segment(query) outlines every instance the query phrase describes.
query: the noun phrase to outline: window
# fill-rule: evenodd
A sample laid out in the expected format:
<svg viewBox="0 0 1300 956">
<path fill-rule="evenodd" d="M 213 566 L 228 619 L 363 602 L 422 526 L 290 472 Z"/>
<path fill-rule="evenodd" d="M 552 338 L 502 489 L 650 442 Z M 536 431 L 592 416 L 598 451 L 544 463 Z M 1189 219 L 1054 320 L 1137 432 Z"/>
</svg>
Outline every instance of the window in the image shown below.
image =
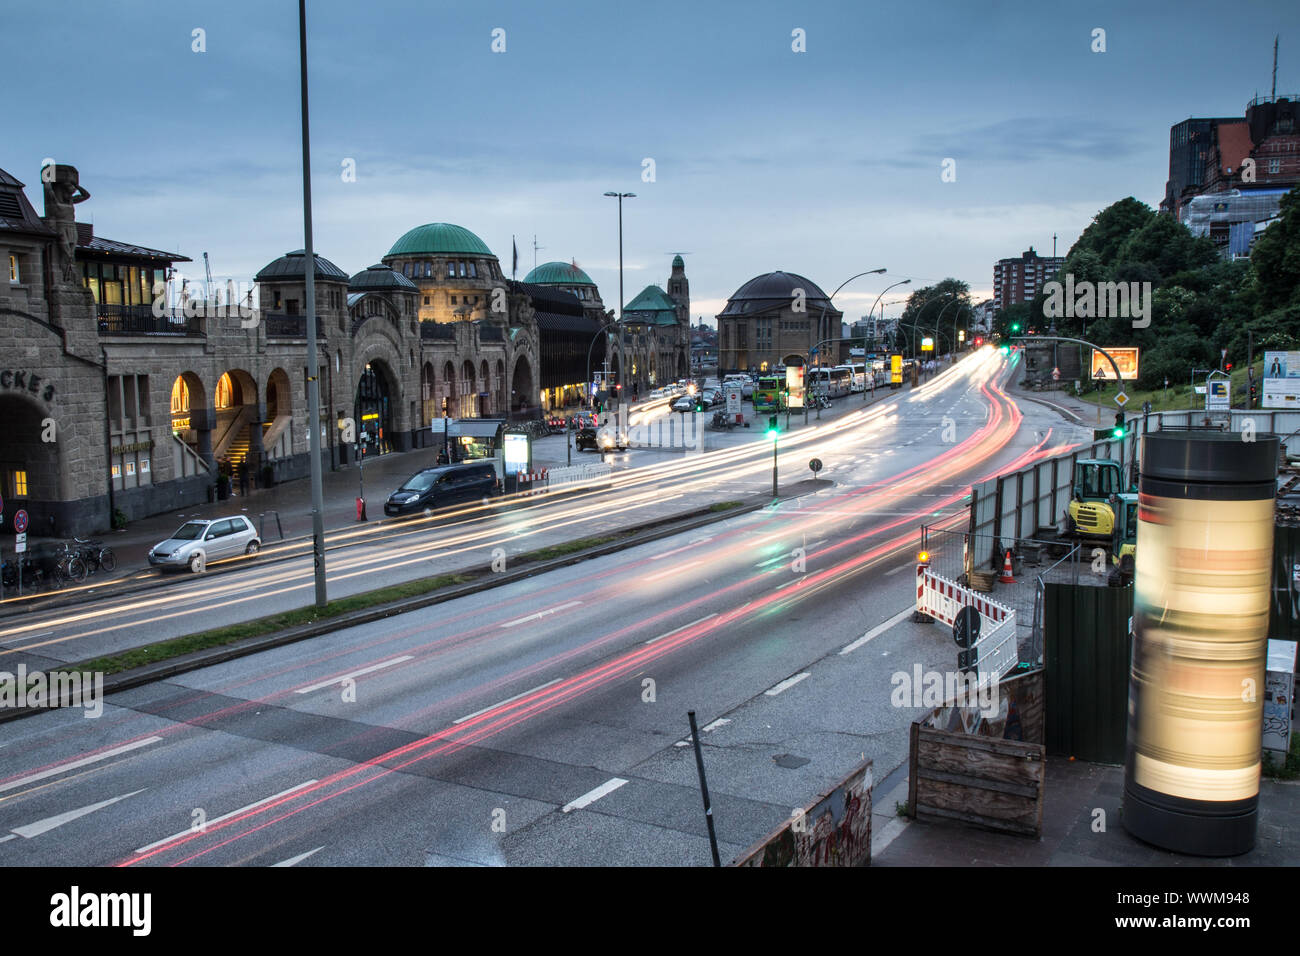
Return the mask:
<svg viewBox="0 0 1300 956">
<path fill-rule="evenodd" d="M 450 301 L 452 305 L 458 304 L 458 298 L 455 294 L 450 296 Z"/>
<path fill-rule="evenodd" d="M 16 255 L 10 253 L 9 259 L 10 283 L 16 283 L 20 282 L 20 277 L 18 260 Z"/>
<path fill-rule="evenodd" d="M 407 261 L 403 266 L 404 275 L 409 278 L 412 274 L 411 267 L 411 263 Z"/>
<path fill-rule="evenodd" d="M 1269 161 L 1268 170 L 1269 174 L 1278 174 L 1281 170 L 1281 159 L 1270 159 Z"/>
<path fill-rule="evenodd" d="M 278 311 L 282 307 L 281 294 L 278 290 L 274 292 L 274 301 L 273 306 L 274 310 Z"/>
<path fill-rule="evenodd" d="M 424 295 L 424 305 L 427 306 L 430 304 L 430 297 L 426 295 L 425 297 Z"/>
<path fill-rule="evenodd" d="M 28 493 L 27 471 L 23 470 L 14 470 L 12 474 L 11 493 L 13 497 L 26 497 Z"/>
<path fill-rule="evenodd" d="M 424 264 L 424 277 L 428 278 L 432 277 L 432 262 L 427 260 Z"/>
<path fill-rule="evenodd" d="M 466 261 L 459 261 L 459 277 L 467 277 Z"/>
<path fill-rule="evenodd" d="M 477 270 L 475 262 L 472 261 L 468 263 L 469 272 L 469 276 L 477 278 Z"/>
</svg>

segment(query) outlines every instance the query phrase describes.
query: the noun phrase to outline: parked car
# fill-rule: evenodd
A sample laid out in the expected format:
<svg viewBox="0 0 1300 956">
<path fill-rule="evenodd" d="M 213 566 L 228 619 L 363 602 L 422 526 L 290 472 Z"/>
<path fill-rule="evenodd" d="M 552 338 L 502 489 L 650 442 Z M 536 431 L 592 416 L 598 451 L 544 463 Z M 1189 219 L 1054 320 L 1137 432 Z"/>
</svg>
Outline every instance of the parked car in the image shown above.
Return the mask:
<svg viewBox="0 0 1300 956">
<path fill-rule="evenodd" d="M 250 520 L 242 515 L 236 517 L 187 521 L 167 539 L 154 546 L 148 553 L 149 564 L 160 569 L 188 569 L 196 573 L 203 572 L 209 563 L 243 555 L 254 555 L 260 550 L 260 540 Z"/>
<path fill-rule="evenodd" d="M 383 513 L 391 517 L 418 513 L 429 514 L 435 509 L 499 494 L 500 486 L 495 467 L 491 462 L 469 462 L 428 468 L 414 474 L 386 500 Z"/>
<path fill-rule="evenodd" d="M 672 411 L 683 412 L 695 411 L 696 401 L 694 397 L 689 395 L 684 395 L 673 402 L 670 407 Z"/>
</svg>

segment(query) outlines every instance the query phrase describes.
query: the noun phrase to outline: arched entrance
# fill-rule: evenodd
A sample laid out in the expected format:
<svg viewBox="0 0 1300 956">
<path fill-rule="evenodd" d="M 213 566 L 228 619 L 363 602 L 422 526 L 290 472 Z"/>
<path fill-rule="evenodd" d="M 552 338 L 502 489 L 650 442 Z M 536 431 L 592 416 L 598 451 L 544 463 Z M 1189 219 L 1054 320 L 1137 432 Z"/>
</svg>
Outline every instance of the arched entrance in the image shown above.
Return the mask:
<svg viewBox="0 0 1300 956">
<path fill-rule="evenodd" d="M 470 418 L 477 417 L 477 391 L 475 369 L 471 361 L 467 360 L 463 362 L 462 371 L 461 391 L 458 418 Z"/>
<path fill-rule="evenodd" d="M 292 392 L 287 372 L 281 368 L 276 368 L 269 376 L 266 389 L 266 421 L 263 437 L 263 446 L 269 458 L 273 459 L 290 457 L 292 453 Z"/>
<path fill-rule="evenodd" d="M 22 398 L 0 394 L 0 421 L 4 422 L 5 438 L 0 450 L 0 479 L 3 483 L 5 530 L 13 531 L 13 514 L 20 509 L 28 511 L 30 532 L 38 535 L 48 533 L 59 501 L 59 451 L 65 443 L 50 439 L 52 434 L 44 422 L 49 413 L 34 403 Z"/>
<path fill-rule="evenodd" d="M 359 377 L 355 403 L 356 435 L 364 457 L 371 457 L 392 451 L 392 426 L 393 404 L 387 371 L 382 362 L 375 361 L 366 364 Z"/>
<path fill-rule="evenodd" d="M 232 471 L 248 462 L 255 467 L 261 464 L 262 446 L 256 383 L 250 374 L 243 370 L 234 369 L 224 372 L 218 381 L 214 394 L 215 424 L 214 428 L 213 455 L 220 464 L 223 460 Z"/>
<path fill-rule="evenodd" d="M 435 377 L 433 365 L 429 362 L 425 362 L 422 367 L 421 378 L 422 426 L 428 426 L 435 417 L 441 417 L 441 405 L 438 401 L 435 389 Z"/>
<path fill-rule="evenodd" d="M 186 454 L 183 449 L 177 449 L 178 463 L 175 474 L 180 477 L 198 473 L 200 464 L 212 465 L 212 434 L 205 388 L 197 374 L 187 371 L 178 376 L 173 383 L 170 399 L 170 417 L 173 436 L 189 448 L 190 454 Z"/>
<path fill-rule="evenodd" d="M 526 356 L 521 356 L 516 360 L 511 381 L 511 412 L 524 418 L 534 411 L 531 399 L 534 391 L 533 382 L 533 373 L 529 361 Z"/>
<path fill-rule="evenodd" d="M 480 362 L 479 377 L 479 415 L 486 418 L 492 414 L 492 390 L 490 386 L 490 372 L 488 362 L 484 360 Z"/>
<path fill-rule="evenodd" d="M 455 404 L 457 395 L 455 366 L 451 361 L 447 361 L 444 366 L 439 414 L 449 417 L 455 417 Z"/>
</svg>

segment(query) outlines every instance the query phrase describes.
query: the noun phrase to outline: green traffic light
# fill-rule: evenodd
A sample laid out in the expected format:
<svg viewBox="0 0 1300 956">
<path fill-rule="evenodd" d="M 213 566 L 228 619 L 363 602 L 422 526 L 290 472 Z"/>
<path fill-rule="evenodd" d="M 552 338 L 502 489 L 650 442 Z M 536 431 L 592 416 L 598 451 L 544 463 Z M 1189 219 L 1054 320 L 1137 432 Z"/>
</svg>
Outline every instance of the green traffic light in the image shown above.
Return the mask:
<svg viewBox="0 0 1300 956">
<path fill-rule="evenodd" d="M 1021 328 L 1019 323 L 1013 323 L 1011 326 L 1012 333 L 1019 333 Z"/>
<path fill-rule="evenodd" d="M 1124 428 L 1120 427 L 1116 427 L 1113 431 L 1113 437 L 1118 439 L 1123 438 L 1125 433 Z"/>
<path fill-rule="evenodd" d="M 1009 355 L 1010 350 L 1009 346 L 1004 344 L 1000 348 L 1001 353 L 1005 355 Z"/>
</svg>

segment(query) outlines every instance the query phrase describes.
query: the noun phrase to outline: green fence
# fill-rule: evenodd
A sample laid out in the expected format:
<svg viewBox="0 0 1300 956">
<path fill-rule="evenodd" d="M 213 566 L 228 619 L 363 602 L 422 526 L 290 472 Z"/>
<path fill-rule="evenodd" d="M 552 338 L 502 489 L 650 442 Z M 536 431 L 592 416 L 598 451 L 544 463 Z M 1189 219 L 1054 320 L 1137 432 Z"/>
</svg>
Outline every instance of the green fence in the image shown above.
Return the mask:
<svg viewBox="0 0 1300 956">
<path fill-rule="evenodd" d="M 1128 622 L 1133 613 L 1133 589 L 1046 583 L 1044 601 L 1044 663 L 1046 674 L 1046 709 L 1045 744 L 1049 755 L 1062 755 L 1093 762 L 1117 764 L 1124 763 L 1131 645 Z"/>
</svg>

